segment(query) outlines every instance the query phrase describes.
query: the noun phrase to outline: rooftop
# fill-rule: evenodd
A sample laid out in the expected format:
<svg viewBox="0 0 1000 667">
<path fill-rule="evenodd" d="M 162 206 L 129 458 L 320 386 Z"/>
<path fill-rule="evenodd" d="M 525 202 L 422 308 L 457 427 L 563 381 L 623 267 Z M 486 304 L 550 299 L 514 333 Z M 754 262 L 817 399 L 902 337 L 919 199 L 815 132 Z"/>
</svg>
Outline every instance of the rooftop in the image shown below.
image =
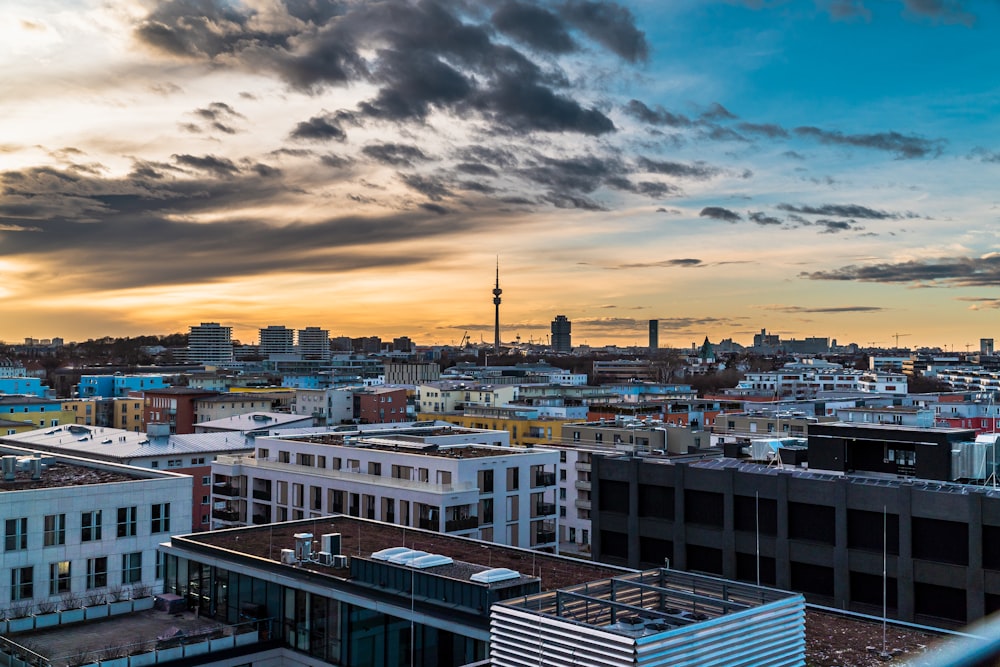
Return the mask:
<svg viewBox="0 0 1000 667">
<path fill-rule="evenodd" d="M 252 442 L 239 433 L 227 432 L 171 435 L 160 437 L 151 437 L 147 434 L 106 427 L 97 427 L 72 424 L 28 431 L 13 435 L 0 436 L 0 441 L 24 447 L 41 449 L 106 460 L 123 461 L 155 456 L 192 454 L 214 452 L 238 452 L 252 449 Z"/>
<path fill-rule="evenodd" d="M 142 479 L 139 475 L 134 475 L 118 470 L 111 470 L 59 461 L 51 457 L 42 457 L 42 470 L 39 478 L 34 480 L 29 465 L 18 465 L 14 481 L 6 481 L 0 476 L 0 493 L 6 492 L 100 484 L 119 482 Z M 17 456 L 19 464 L 28 462 L 31 456 Z M 0 449 L 0 455 L 8 455 L 7 451 Z"/>
</svg>

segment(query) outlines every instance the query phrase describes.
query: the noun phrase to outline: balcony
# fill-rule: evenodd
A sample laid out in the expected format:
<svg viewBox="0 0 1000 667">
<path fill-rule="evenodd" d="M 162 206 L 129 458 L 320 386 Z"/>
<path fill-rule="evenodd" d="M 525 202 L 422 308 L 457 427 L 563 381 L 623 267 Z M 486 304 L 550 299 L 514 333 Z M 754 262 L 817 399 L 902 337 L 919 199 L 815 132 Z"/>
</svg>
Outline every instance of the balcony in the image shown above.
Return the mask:
<svg viewBox="0 0 1000 667">
<path fill-rule="evenodd" d="M 536 472 L 534 479 L 534 487 L 550 486 L 554 486 L 556 482 L 556 477 L 554 472 Z"/>
<path fill-rule="evenodd" d="M 574 485 L 577 490 L 586 491 L 590 491 L 592 488 L 592 482 L 588 480 L 576 480 Z"/>
<path fill-rule="evenodd" d="M 477 529 L 479 526 L 479 522 L 478 517 L 474 516 L 464 518 L 459 518 L 446 520 L 445 525 L 445 532 L 456 532 Z"/>
<path fill-rule="evenodd" d="M 591 510 L 592 504 L 590 499 L 576 499 L 575 504 L 576 508 L 584 510 Z"/>
<path fill-rule="evenodd" d="M 553 503 L 542 502 L 538 502 L 535 507 L 537 516 L 545 516 L 554 515 L 556 512 L 556 505 Z"/>
<path fill-rule="evenodd" d="M 240 522 L 240 513 L 237 509 L 224 508 L 222 509 L 212 509 L 212 517 L 217 520 L 229 522 Z"/>
<path fill-rule="evenodd" d="M 439 530 L 439 523 L 438 519 L 420 518 L 418 520 L 418 527 L 422 529 L 437 531 Z"/>
<path fill-rule="evenodd" d="M 535 536 L 534 546 L 556 543 L 556 534 L 554 530 L 547 530 L 545 531 L 538 531 Z"/>
<path fill-rule="evenodd" d="M 253 514 L 252 521 L 253 525 L 261 525 L 271 523 L 269 516 L 262 514 Z"/>
<path fill-rule="evenodd" d="M 271 501 L 272 497 L 270 490 L 259 490 L 255 489 L 252 493 L 252 497 L 257 500 L 267 501 Z"/>
<path fill-rule="evenodd" d="M 592 464 L 589 462 L 582 462 L 578 461 L 573 465 L 577 471 L 586 472 L 592 472 Z"/>
<path fill-rule="evenodd" d="M 226 483 L 218 484 L 218 483 L 212 486 L 214 495 L 233 497 L 238 497 L 242 495 L 241 489 L 230 484 Z"/>
</svg>

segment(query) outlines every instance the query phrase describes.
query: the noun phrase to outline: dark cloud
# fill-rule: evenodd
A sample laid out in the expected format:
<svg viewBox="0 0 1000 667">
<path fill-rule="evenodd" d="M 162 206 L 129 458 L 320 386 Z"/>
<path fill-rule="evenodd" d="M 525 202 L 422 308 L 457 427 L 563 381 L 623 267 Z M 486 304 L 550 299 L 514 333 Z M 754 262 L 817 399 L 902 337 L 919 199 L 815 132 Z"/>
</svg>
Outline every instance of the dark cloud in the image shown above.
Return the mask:
<svg viewBox="0 0 1000 667">
<path fill-rule="evenodd" d="M 970 153 L 968 157 L 971 159 L 977 159 L 985 163 L 1000 163 L 1000 151 L 991 150 L 981 147 L 975 147 Z"/>
<path fill-rule="evenodd" d="M 737 212 L 721 207 L 710 206 L 703 208 L 699 214 L 700 217 L 707 217 L 721 220 L 732 223 L 742 220 L 742 216 Z"/>
<path fill-rule="evenodd" d="M 775 217 L 769 216 L 762 212 L 758 211 L 748 212 L 748 219 L 757 224 L 762 226 L 777 225 L 783 224 L 781 220 Z"/>
<path fill-rule="evenodd" d="M 730 128 L 712 124 L 708 124 L 701 133 L 703 137 L 716 141 L 730 141 L 747 143 L 750 141 L 746 137 Z"/>
<path fill-rule="evenodd" d="M 913 135 L 904 135 L 895 131 L 866 134 L 845 134 L 839 131 L 831 131 L 809 126 L 804 126 L 793 129 L 798 136 L 813 139 L 825 144 L 847 146 L 885 151 L 895 154 L 898 159 L 910 159 L 939 156 L 947 142 L 943 139 L 929 139 Z"/>
<path fill-rule="evenodd" d="M 996 309 L 1000 309 L 1000 298 L 984 297 L 959 297 L 955 300 L 965 302 L 969 302 L 974 304 L 968 308 L 972 310 L 988 309 L 992 310 Z"/>
<path fill-rule="evenodd" d="M 743 132 L 765 136 L 769 138 L 785 138 L 789 136 L 788 131 L 779 125 L 768 123 L 761 124 L 755 123 L 744 122 L 737 125 L 738 129 L 742 130 Z"/>
<path fill-rule="evenodd" d="M 962 287 L 1000 287 L 1000 255 L 992 254 L 977 258 L 963 257 L 948 257 L 925 260 L 916 260 L 894 263 L 882 263 L 862 266 L 851 265 L 828 271 L 804 272 L 799 276 L 812 280 L 826 280 L 927 285 L 942 285 Z"/>
<path fill-rule="evenodd" d="M 362 153 L 368 157 L 380 163 L 393 166 L 410 167 L 416 162 L 423 162 L 431 159 L 416 146 L 394 143 L 369 145 L 362 148 Z"/>
<path fill-rule="evenodd" d="M 641 157 L 637 161 L 639 167 L 647 172 L 682 178 L 689 178 L 697 180 L 708 180 L 718 175 L 722 171 L 701 161 L 689 164 L 669 161 L 658 161 Z"/>
<path fill-rule="evenodd" d="M 470 175 L 485 176 L 490 176 L 494 177 L 498 176 L 498 172 L 492 167 L 486 164 L 470 162 L 462 162 L 455 166 L 456 171 Z"/>
<path fill-rule="evenodd" d="M 514 152 L 504 149 L 479 145 L 465 147 L 459 151 L 459 158 L 464 161 L 472 163 L 477 162 L 485 163 L 498 168 L 509 168 L 518 165 L 518 160 Z"/>
<path fill-rule="evenodd" d="M 733 120 L 739 117 L 732 113 L 722 105 L 716 102 L 701 114 L 701 118 L 707 120 Z"/>
<path fill-rule="evenodd" d="M 904 0 L 904 4 L 909 12 L 932 20 L 951 24 L 958 23 L 968 26 L 974 25 L 977 16 L 965 9 L 965 3 L 961 0 Z"/>
<path fill-rule="evenodd" d="M 259 176 L 267 178 L 280 176 L 283 172 L 279 169 L 263 163 L 257 162 L 250 167 Z"/>
<path fill-rule="evenodd" d="M 193 113 L 208 121 L 217 121 L 235 118 L 246 118 L 226 103 L 218 102 L 212 102 L 206 107 L 195 109 Z"/>
<path fill-rule="evenodd" d="M 908 212 L 902 213 L 879 210 L 856 204 L 826 204 L 818 206 L 803 205 L 799 206 L 786 203 L 781 203 L 776 206 L 779 210 L 788 212 L 809 215 L 834 216 L 848 218 L 877 219 L 881 220 L 894 219 L 915 218 L 916 214 Z"/>
<path fill-rule="evenodd" d="M 644 34 L 635 25 L 635 19 L 629 9 L 614 2 L 599 0 L 570 0 L 559 5 L 558 10 L 561 16 L 569 23 L 582 31 L 590 38 L 624 59 L 631 62 L 646 61 L 649 55 L 649 47 Z"/>
<path fill-rule="evenodd" d="M 419 204 L 419 207 L 425 210 L 430 212 L 442 216 L 451 213 L 450 209 L 435 203 L 424 202 L 424 203 Z"/>
<path fill-rule="evenodd" d="M 864 229 L 861 227 L 856 227 L 853 220 L 845 221 L 841 220 L 819 219 L 813 224 L 823 227 L 823 229 L 820 233 L 832 234 L 847 231 Z"/>
<path fill-rule="evenodd" d="M 235 127 L 227 125 L 219 121 L 211 122 L 211 127 L 226 134 L 235 134 L 239 131 Z"/>
<path fill-rule="evenodd" d="M 347 134 L 330 116 L 323 116 L 315 116 L 307 120 L 297 123 L 294 129 L 290 132 L 289 137 L 296 140 L 315 141 L 345 141 Z"/>
<path fill-rule="evenodd" d="M 789 158 L 797 160 L 805 160 L 806 156 L 796 151 L 789 150 L 791 151 L 785 151 L 782 155 Z"/>
<path fill-rule="evenodd" d="M 330 153 L 328 153 L 320 156 L 320 162 L 326 166 L 338 169 L 343 169 L 353 164 L 353 160 L 342 156 Z"/>
<path fill-rule="evenodd" d="M 632 99 L 624 108 L 624 112 L 646 123 L 659 126 L 680 127 L 687 127 L 691 125 L 692 121 L 684 115 L 673 113 L 658 105 L 655 109 L 651 109 L 639 100 Z"/>
<path fill-rule="evenodd" d="M 476 3 L 391 0 L 376 3 L 328 2 L 319 6 L 299 0 L 271 4 L 268 21 L 257 20 L 256 9 L 219 0 L 171 0 L 161 3 L 135 28 L 138 41 L 160 53 L 210 62 L 217 67 L 243 67 L 254 71 L 271 70 L 296 89 L 313 93 L 331 86 L 374 85 L 378 91 L 356 109 L 359 117 L 403 122 L 422 121 L 434 109 L 463 116 L 477 115 L 493 123 L 497 130 L 568 132 L 597 135 L 614 131 L 614 124 L 600 109 L 586 106 L 562 91 L 571 84 L 556 62 L 535 62 L 528 54 L 495 37 L 505 35 L 537 51 L 558 54 L 575 49 L 570 29 L 580 32 L 609 51 L 633 63 L 647 59 L 648 47 L 629 10 L 611 1 L 570 0 L 552 8 L 509 0 L 498 5 L 489 21 Z"/>
<path fill-rule="evenodd" d="M 171 156 L 177 164 L 200 171 L 209 173 L 219 176 L 232 176 L 237 174 L 241 170 L 234 162 L 227 158 L 223 158 L 212 155 L 199 156 L 195 156 L 187 154 L 176 154 Z"/>
<path fill-rule="evenodd" d="M 643 268 L 699 268 L 704 266 L 702 260 L 693 258 L 679 258 L 677 259 L 670 259 L 653 262 L 639 263 L 629 263 L 606 267 L 611 270 L 617 270 Z"/>
<path fill-rule="evenodd" d="M 575 51 L 577 47 L 560 18 L 543 7 L 507 0 L 493 14 L 492 21 L 498 30 L 536 50 L 559 54 Z"/>
<path fill-rule="evenodd" d="M 806 306 L 782 305 L 772 305 L 763 307 L 764 310 L 774 311 L 794 314 L 796 313 L 819 314 L 865 313 L 876 312 L 884 312 L 888 310 L 887 308 L 874 306 L 836 306 L 828 307 Z"/>
<path fill-rule="evenodd" d="M 412 189 L 424 195 L 433 201 L 440 201 L 447 197 L 453 196 L 452 193 L 442 179 L 411 174 L 401 176 L 403 182 Z"/>
<path fill-rule="evenodd" d="M 551 204 L 557 208 L 566 209 L 578 209 L 590 211 L 603 211 L 608 210 L 606 206 L 586 196 L 569 192 L 550 191 L 541 196 L 542 200 Z"/>
</svg>

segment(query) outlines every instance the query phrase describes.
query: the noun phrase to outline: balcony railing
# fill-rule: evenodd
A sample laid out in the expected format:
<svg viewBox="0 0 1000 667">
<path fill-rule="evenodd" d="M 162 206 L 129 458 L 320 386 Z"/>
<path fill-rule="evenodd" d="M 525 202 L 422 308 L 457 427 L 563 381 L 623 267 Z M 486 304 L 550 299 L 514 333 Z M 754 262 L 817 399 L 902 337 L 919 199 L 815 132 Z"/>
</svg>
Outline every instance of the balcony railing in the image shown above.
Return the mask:
<svg viewBox="0 0 1000 667">
<path fill-rule="evenodd" d="M 212 517 L 219 520 L 233 522 L 240 521 L 240 511 L 233 509 L 213 509 L 212 513 Z"/>
<path fill-rule="evenodd" d="M 268 490 L 262 490 L 254 489 L 252 493 L 252 497 L 257 500 L 270 501 L 272 498 L 271 492 Z"/>
<path fill-rule="evenodd" d="M 578 509 L 589 510 L 593 507 L 590 499 L 575 499 L 575 505 Z"/>
<path fill-rule="evenodd" d="M 479 527 L 479 522 L 478 517 L 474 516 L 470 517 L 451 519 L 445 521 L 445 528 L 446 532 L 454 532 L 475 529 Z"/>
<path fill-rule="evenodd" d="M 213 487 L 213 493 L 220 496 L 237 497 L 243 493 L 239 488 L 232 485 L 223 483 L 225 484 L 215 484 Z"/>
<path fill-rule="evenodd" d="M 577 471 L 588 472 L 592 471 L 592 464 L 589 462 L 582 462 L 578 461 L 573 465 Z"/>
<path fill-rule="evenodd" d="M 536 505 L 536 514 L 539 516 L 545 516 L 552 515 L 556 513 L 556 505 L 553 503 L 542 502 L 538 502 Z"/>
<path fill-rule="evenodd" d="M 422 518 L 418 518 L 418 527 L 422 529 L 431 530 L 435 531 L 439 530 L 439 521 L 436 519 Z"/>
<path fill-rule="evenodd" d="M 539 472 L 535 474 L 534 481 L 534 487 L 545 486 L 555 486 L 555 472 Z"/>
<path fill-rule="evenodd" d="M 261 525 L 271 523 L 269 516 L 262 514 L 254 514 L 252 518 L 252 523 L 255 525 Z"/>
<path fill-rule="evenodd" d="M 592 482 L 588 480 L 576 480 L 574 484 L 575 488 L 578 490 L 590 491 L 592 488 Z"/>
<path fill-rule="evenodd" d="M 556 539 L 556 535 L 555 531 L 540 531 L 536 533 L 535 545 L 555 543 Z"/>
</svg>

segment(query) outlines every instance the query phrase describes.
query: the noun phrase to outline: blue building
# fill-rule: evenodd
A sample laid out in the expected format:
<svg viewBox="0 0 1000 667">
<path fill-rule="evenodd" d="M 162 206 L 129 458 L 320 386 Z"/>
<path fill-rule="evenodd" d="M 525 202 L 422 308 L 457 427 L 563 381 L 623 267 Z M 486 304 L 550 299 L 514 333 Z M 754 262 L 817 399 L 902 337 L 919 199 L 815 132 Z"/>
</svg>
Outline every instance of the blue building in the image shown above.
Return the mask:
<svg viewBox="0 0 1000 667">
<path fill-rule="evenodd" d="M 77 393 L 80 398 L 111 398 L 128 396 L 130 392 L 162 389 L 170 386 L 165 375 L 157 374 L 125 375 L 115 374 L 113 375 L 82 375 L 77 388 Z"/>
<path fill-rule="evenodd" d="M 26 395 L 44 398 L 50 395 L 51 390 L 45 385 L 43 385 L 41 379 L 30 377 L 10 377 L 8 378 L 0 378 L 0 395 L 4 394 L 13 395 Z"/>
</svg>

